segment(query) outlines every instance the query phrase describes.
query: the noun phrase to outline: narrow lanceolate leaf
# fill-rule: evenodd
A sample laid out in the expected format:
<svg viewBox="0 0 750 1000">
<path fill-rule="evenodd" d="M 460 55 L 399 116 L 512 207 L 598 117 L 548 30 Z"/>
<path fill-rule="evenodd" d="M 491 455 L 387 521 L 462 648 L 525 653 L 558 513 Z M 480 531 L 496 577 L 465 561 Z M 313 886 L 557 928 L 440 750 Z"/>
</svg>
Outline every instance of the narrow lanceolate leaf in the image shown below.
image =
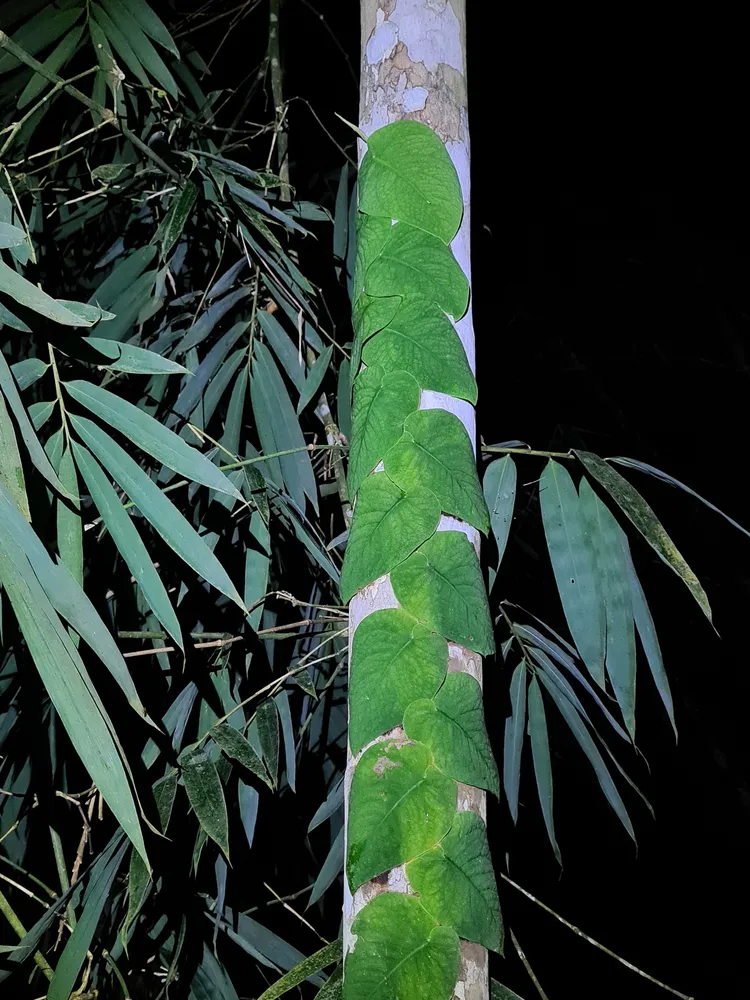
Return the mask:
<svg viewBox="0 0 750 1000">
<path fill-rule="evenodd" d="M 0 481 L 8 491 L 13 501 L 27 521 L 31 520 L 26 490 L 24 473 L 14 427 L 5 403 L 4 397 L 0 393 Z"/>
<path fill-rule="evenodd" d="M 161 257 L 165 260 L 181 236 L 185 226 L 192 212 L 198 193 L 197 188 L 191 181 L 187 181 L 183 189 L 173 198 L 168 212 L 164 219 L 160 229 Z"/>
<path fill-rule="evenodd" d="M 27 236 L 23 229 L 21 229 L 9 223 L 0 221 L 0 250 L 22 245 L 26 242 Z"/>
<path fill-rule="evenodd" d="M 0 531 L 0 579 L 14 611 L 24 638 L 44 685 L 81 760 L 126 834 L 148 865 L 148 860 L 135 802 L 127 773 L 113 735 L 113 726 L 92 685 L 77 651 L 31 567 L 22 549 L 6 531 Z"/>
<path fill-rule="evenodd" d="M 11 365 L 10 368 L 19 390 L 23 391 L 42 377 L 50 366 L 37 357 L 31 357 Z"/>
<path fill-rule="evenodd" d="M 526 727 L 526 668 L 524 660 L 516 666 L 511 679 L 510 690 L 511 714 L 505 721 L 503 768 L 503 781 L 506 798 L 513 822 L 517 823 L 520 774 L 523 744 Z"/>
<path fill-rule="evenodd" d="M 83 587 L 83 529 L 80 511 L 80 500 L 68 502 L 58 498 L 57 505 L 57 532 L 58 550 L 61 561 L 67 568 L 79 587 Z M 73 496 L 78 497 L 79 490 L 75 464 L 71 450 L 68 446 L 63 453 L 57 471 L 63 486 Z"/>
<path fill-rule="evenodd" d="M 345 829 L 343 824 L 329 851 L 313 886 L 306 909 L 315 904 L 343 871 L 345 854 Z"/>
<path fill-rule="evenodd" d="M 387 375 L 380 365 L 373 365 L 361 373 L 354 382 L 352 418 L 353 424 L 347 483 L 349 494 L 353 499 L 365 477 L 378 465 L 390 447 L 398 441 L 406 417 L 418 408 L 420 397 L 419 385 L 411 374 L 405 371 L 397 371 Z"/>
<path fill-rule="evenodd" d="M 528 726 L 538 793 L 547 833 L 557 861 L 561 864 L 561 857 L 554 830 L 553 807 L 553 784 L 549 744 L 545 712 L 540 688 L 535 676 L 531 678 L 528 693 Z"/>
<path fill-rule="evenodd" d="M 459 974 L 460 954 L 458 937 L 452 928 L 437 924 L 415 897 L 397 893 L 380 893 L 359 912 L 352 926 L 352 934 L 356 936 L 356 946 L 347 956 L 343 1000 L 391 1000 L 402 997 L 411 1000 L 450 1000 Z"/>
<path fill-rule="evenodd" d="M 74 53 L 84 29 L 84 25 L 77 25 L 67 33 L 44 61 L 43 65 L 49 72 L 57 74 L 66 64 Z M 16 107 L 21 110 L 36 100 L 49 84 L 48 79 L 38 73 L 34 73 L 19 97 Z"/>
<path fill-rule="evenodd" d="M 228 819 L 223 789 L 215 765 L 205 747 L 191 750 L 183 751 L 178 760 L 188 798 L 203 831 L 217 843 L 227 858 L 229 858 L 228 831 Z"/>
<path fill-rule="evenodd" d="M 339 939 L 327 945 L 304 960 L 288 972 L 280 979 L 261 994 L 258 1000 L 276 1000 L 305 981 L 308 977 L 334 963 L 340 961 L 342 954 L 342 944 Z"/>
<path fill-rule="evenodd" d="M 459 418 L 443 409 L 422 409 L 409 414 L 403 424 L 403 434 L 384 456 L 384 468 L 390 478 L 405 490 L 419 485 L 426 487 L 435 493 L 442 511 L 460 518 L 486 534 L 490 531 L 489 516 L 476 471 L 474 453 L 469 435 Z"/>
<path fill-rule="evenodd" d="M 90 347 L 103 356 L 97 363 L 99 367 L 117 371 L 138 374 L 173 374 L 190 375 L 189 371 L 181 365 L 150 350 L 132 345 L 95 337 L 88 337 L 81 342 L 83 347 Z"/>
<path fill-rule="evenodd" d="M 449 244 L 458 230 L 463 212 L 461 189 L 455 168 L 440 137 L 432 129 L 419 122 L 404 119 L 377 130 L 369 138 L 367 151 L 362 161 L 358 178 L 360 211 L 366 214 L 401 220 L 430 233 Z"/>
<path fill-rule="evenodd" d="M 274 786 L 276 785 L 278 768 L 279 750 L 279 723 L 277 707 L 273 699 L 267 699 L 259 705 L 256 715 L 258 736 L 265 763 Z"/>
<path fill-rule="evenodd" d="M 446 640 L 400 609 L 377 610 L 365 618 L 357 627 L 353 637 L 349 694 L 350 712 L 349 739 L 352 752 L 357 753 L 362 747 L 382 733 L 400 724 L 407 706 L 420 699 L 433 697 L 445 678 L 448 660 L 448 648 Z"/>
<path fill-rule="evenodd" d="M 571 477 L 563 466 L 553 461 L 549 461 L 540 480 L 540 503 L 545 534 L 558 590 L 570 631 L 582 658 L 595 681 L 603 688 L 605 681 L 605 625 L 604 608 L 596 575 L 591 542 L 582 514 L 580 501 Z"/>
<path fill-rule="evenodd" d="M 485 588 L 475 550 L 464 534 L 457 531 L 439 531 L 434 534 L 415 552 L 391 572 L 391 583 L 400 605 L 417 619 L 448 639 L 484 655 L 492 655 L 495 647 Z"/>
<path fill-rule="evenodd" d="M 319 355 L 311 367 L 301 389 L 299 399 L 296 410 L 298 416 L 300 415 L 318 391 L 327 371 L 333 351 L 333 347 L 329 346 Z"/>
<path fill-rule="evenodd" d="M 236 603 L 241 608 L 245 607 L 228 575 L 211 550 L 167 497 L 127 453 L 92 421 L 70 414 L 70 420 L 75 430 L 145 517 L 173 550 L 200 576 Z"/>
<path fill-rule="evenodd" d="M 642 586 L 635 570 L 629 548 L 625 538 L 625 555 L 630 583 L 633 614 L 636 626 L 655 684 L 668 715 L 677 739 L 677 733 L 672 696 L 654 623 Z"/>
<path fill-rule="evenodd" d="M 438 846 L 407 865 L 406 872 L 409 884 L 419 895 L 420 902 L 440 924 L 454 928 L 461 938 L 472 941 L 501 954 L 503 950 L 503 931 L 499 902 L 485 825 L 475 813 L 467 811 L 457 813 L 450 831 Z"/>
<path fill-rule="evenodd" d="M 510 989 L 497 981 L 493 979 L 491 982 L 491 996 L 490 1000 L 524 1000 L 520 996 Z"/>
<path fill-rule="evenodd" d="M 90 495 L 119 552 L 139 586 L 147 603 L 168 634 L 174 639 L 180 649 L 184 649 L 180 626 L 166 590 L 130 515 L 99 465 L 90 453 L 76 442 L 72 443 L 77 464 Z"/>
<path fill-rule="evenodd" d="M 315 1000 L 342 1000 L 343 994 L 343 964 L 335 969 L 315 996 Z"/>
<path fill-rule="evenodd" d="M 587 480 L 583 479 L 580 485 L 580 495 L 582 512 L 593 547 L 595 569 L 605 610 L 606 636 L 606 669 L 629 733 L 635 738 L 636 654 L 631 591 L 624 547 L 627 543 L 624 533 L 610 511 L 593 490 Z"/>
<path fill-rule="evenodd" d="M 95 414 L 108 425 L 116 428 L 134 444 L 177 473 L 220 492 L 241 499 L 241 494 L 215 464 L 154 418 L 132 404 L 110 392 L 86 381 L 80 380 L 65 383 L 66 389 L 74 399 Z"/>
<path fill-rule="evenodd" d="M 178 59 L 180 58 L 180 53 L 168 30 L 145 0 L 128 0 L 128 9 L 133 18 L 147 35 L 163 47 Z"/>
<path fill-rule="evenodd" d="M 92 326 L 91 322 L 86 321 L 65 307 L 0 260 L 0 291 L 6 294 L 16 302 L 36 312 L 53 321 L 66 326 L 79 327 Z"/>
<path fill-rule="evenodd" d="M 489 513 L 492 532 L 496 542 L 498 552 L 497 569 L 501 564 L 509 536 L 513 515 L 515 501 L 517 480 L 517 469 L 511 455 L 495 460 L 488 465 L 483 478 L 483 490 Z"/>
<path fill-rule="evenodd" d="M 456 810 L 457 784 L 436 768 L 430 750 L 424 745 L 392 740 L 387 740 L 373 745 L 364 752 L 357 764 L 352 781 L 349 804 L 347 878 L 351 892 L 366 881 L 398 865 L 412 860 L 438 843 L 451 827 Z"/>
<path fill-rule="evenodd" d="M 46 996 L 48 1000 L 68 1000 L 72 993 L 106 906 L 110 899 L 113 885 L 124 856 L 127 845 L 121 834 L 113 839 L 113 847 L 105 853 L 92 870 L 83 900 L 83 908 L 70 937 L 56 963 L 55 973 Z"/>
<path fill-rule="evenodd" d="M 466 784 L 485 789 L 499 796 L 499 779 L 484 720 L 481 685 L 470 674 L 450 671 L 435 698 L 415 701 L 408 707 L 404 716 L 404 729 L 408 737 L 424 744 L 431 749 L 436 765 L 447 775 Z"/>
<path fill-rule="evenodd" d="M 147 718 L 147 712 L 140 700 L 130 673 L 120 651 L 107 627 L 65 563 L 54 563 L 32 527 L 25 520 L 0 485 L 0 528 L 22 548 L 37 578 L 56 612 L 64 617 L 99 657 L 125 695 L 131 705 L 141 717 Z"/>
<path fill-rule="evenodd" d="M 635 840 L 634 830 L 627 810 L 597 747 L 576 708 L 544 673 L 540 672 L 537 676 L 552 698 L 579 745 L 591 763 L 602 791 L 630 836 Z"/>
<path fill-rule="evenodd" d="M 213 727 L 209 732 L 211 739 L 231 758 L 237 761 L 258 777 L 271 788 L 272 786 L 264 765 L 249 742 L 235 728 L 225 723 Z"/>
<path fill-rule="evenodd" d="M 68 493 L 60 481 L 40 442 L 19 394 L 18 389 L 4 355 L 0 352 L 0 391 L 5 397 L 8 406 L 14 418 L 30 459 L 38 471 L 53 488 L 71 500 L 76 499 Z"/>
<path fill-rule="evenodd" d="M 440 517 L 440 507 L 436 497 L 429 489 L 418 487 L 408 491 L 401 490 L 385 473 L 378 473 L 366 478 L 359 491 L 357 508 L 348 543 L 341 579 L 341 598 L 346 604 L 355 592 L 393 569 L 407 557 L 436 530 Z"/>
<path fill-rule="evenodd" d="M 702 586 L 649 505 L 633 486 L 606 462 L 592 453 L 581 451 L 574 452 L 590 474 L 602 485 L 618 504 L 623 511 L 661 558 L 684 582 L 708 619 L 712 621 L 712 614 L 708 599 Z"/>
</svg>

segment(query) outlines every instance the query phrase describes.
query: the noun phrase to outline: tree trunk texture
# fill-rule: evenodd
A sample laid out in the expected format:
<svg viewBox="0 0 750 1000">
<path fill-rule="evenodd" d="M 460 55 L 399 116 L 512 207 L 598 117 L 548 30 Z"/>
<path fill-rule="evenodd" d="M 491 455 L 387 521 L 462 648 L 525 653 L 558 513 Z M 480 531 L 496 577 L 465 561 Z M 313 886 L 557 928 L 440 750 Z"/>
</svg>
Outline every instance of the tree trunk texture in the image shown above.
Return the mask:
<svg viewBox="0 0 750 1000">
<path fill-rule="evenodd" d="M 423 122 L 435 131 L 445 143 L 458 174 L 462 190 L 464 212 L 461 227 L 450 247 L 459 265 L 470 281 L 470 163 L 466 81 L 465 0 L 361 0 L 361 55 L 360 126 L 366 136 L 383 126 L 405 118 Z M 455 1000 L 487 1000 L 489 993 L 487 952 L 482 946 L 461 940 L 461 971 L 454 993 Z M 344 923 L 345 951 L 352 946 L 351 924 L 360 909 L 379 892 L 411 892 L 403 865 L 350 893 L 345 878 Z M 376 610 L 399 607 L 387 576 L 359 591 L 350 602 L 349 654 L 354 633 L 361 620 Z M 442 408 L 456 415 L 463 423 L 476 450 L 475 411 L 470 403 L 439 393 L 422 390 L 420 409 Z M 448 671 L 467 671 L 481 683 L 482 663 L 479 655 L 450 642 Z M 458 811 L 472 810 L 486 822 L 486 794 L 479 789 L 459 784 Z M 472 370 L 475 366 L 474 335 L 470 308 L 456 326 Z M 443 514 L 438 530 L 462 530 L 478 551 L 480 533 L 463 522 Z M 347 766 L 346 787 L 347 821 L 349 793 L 355 760 L 350 753 Z M 360 142 L 360 159 L 366 150 Z"/>
</svg>

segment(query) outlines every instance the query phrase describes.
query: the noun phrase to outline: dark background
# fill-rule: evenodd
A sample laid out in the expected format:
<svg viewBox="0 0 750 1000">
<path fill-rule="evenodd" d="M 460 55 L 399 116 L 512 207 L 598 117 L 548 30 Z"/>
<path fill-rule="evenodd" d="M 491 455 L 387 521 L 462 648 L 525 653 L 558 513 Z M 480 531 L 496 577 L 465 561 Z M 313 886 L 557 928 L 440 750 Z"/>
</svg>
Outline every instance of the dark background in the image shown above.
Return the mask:
<svg viewBox="0 0 750 1000">
<path fill-rule="evenodd" d="M 533 33 L 520 30 L 515 14 L 469 0 L 469 83 L 473 162 L 473 304 L 478 354 L 479 432 L 486 445 L 519 438 L 535 449 L 585 448 L 602 455 L 627 455 L 663 469 L 748 526 L 745 457 L 750 306 L 747 198 L 714 187 L 656 190 L 613 168 L 590 182 L 586 162 L 597 158 L 601 124 L 622 98 L 616 79 L 592 74 L 593 102 L 575 112 L 564 59 L 549 61 Z M 654 806 L 654 820 L 633 793 L 625 793 L 638 838 L 637 851 L 601 796 L 588 763 L 562 727 L 551 720 L 556 826 L 565 868 L 560 872 L 546 839 L 528 758 L 524 758 L 519 826 L 515 833 L 503 807 L 490 812 L 490 838 L 499 869 L 510 851 L 510 876 L 591 936 L 651 975 L 698 999 L 747 997 L 745 901 L 750 888 L 747 708 L 749 691 L 746 631 L 750 540 L 692 497 L 636 471 L 627 475 L 649 501 L 709 593 L 717 636 L 683 585 L 631 531 L 634 556 L 655 619 L 673 691 L 679 735 L 678 746 L 646 668 L 639 674 L 638 745 L 645 760 L 626 754 L 619 758 Z M 655 1000 L 669 995 L 574 935 L 507 885 L 500 884 L 503 909 L 550 1000 L 563 997 Z M 349 141 L 332 112 L 356 121 L 357 94 L 344 59 L 306 3 L 294 3 L 295 27 L 285 35 L 288 92 L 306 95 L 340 143 Z M 518 513 L 496 592 L 565 628 L 543 541 L 533 485 L 544 467 L 541 459 L 520 458 Z M 293 174 L 312 181 L 342 161 L 310 116 L 297 107 L 291 122 Z M 653 95 L 632 74 L 625 83 L 624 117 L 640 116 L 644 131 L 622 138 L 636 157 L 655 155 L 645 131 Z M 509 674 L 498 662 L 488 660 L 486 711 L 496 750 L 501 751 Z M 359 44 L 358 4 L 318 4 L 356 70 Z M 536 995 L 508 941 L 506 961 L 492 958 L 492 973 L 528 999 Z"/>
</svg>

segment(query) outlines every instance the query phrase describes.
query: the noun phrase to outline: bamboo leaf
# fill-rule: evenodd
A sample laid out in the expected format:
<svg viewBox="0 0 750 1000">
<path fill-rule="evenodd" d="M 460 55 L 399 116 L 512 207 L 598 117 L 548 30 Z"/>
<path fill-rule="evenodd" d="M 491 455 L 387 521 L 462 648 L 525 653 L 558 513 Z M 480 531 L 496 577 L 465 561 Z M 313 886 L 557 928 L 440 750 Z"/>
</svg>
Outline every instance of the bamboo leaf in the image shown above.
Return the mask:
<svg viewBox="0 0 750 1000">
<path fill-rule="evenodd" d="M 134 405 L 108 391 L 83 380 L 64 383 L 66 389 L 74 399 L 95 414 L 108 425 L 115 427 L 134 444 L 171 469 L 189 479 L 241 500 L 241 494 L 218 468 L 200 452 L 190 446 L 176 434 Z"/>
<path fill-rule="evenodd" d="M 273 699 L 267 699 L 258 706 L 256 716 L 257 730 L 263 757 L 274 787 L 277 781 L 279 750 L 279 721 L 277 707 Z"/>
<path fill-rule="evenodd" d="M 198 193 L 196 186 L 191 181 L 187 181 L 182 189 L 173 197 L 168 211 L 160 227 L 161 256 L 164 261 L 182 235 L 185 226 L 192 212 Z"/>
<path fill-rule="evenodd" d="M 19 391 L 23 391 L 42 377 L 50 366 L 40 359 L 35 357 L 25 359 L 10 366 L 10 369 L 18 387 Z"/>
<path fill-rule="evenodd" d="M 91 4 L 91 15 L 122 60 L 125 65 L 144 87 L 150 87 L 151 83 L 128 40 L 126 35 L 100 4 Z"/>
<path fill-rule="evenodd" d="M 488 465 L 483 478 L 483 490 L 486 503 L 489 510 L 491 529 L 496 542 L 498 552 L 497 569 L 500 567 L 509 536 L 513 515 L 516 494 L 517 470 L 511 455 L 507 455 L 502 458 L 495 460 Z"/>
<path fill-rule="evenodd" d="M 84 347 L 91 347 L 103 357 L 97 367 L 115 371 L 137 374 L 173 374 L 192 375 L 185 367 L 150 350 L 126 343 L 121 343 L 102 338 L 88 337 L 80 343 Z"/>
<path fill-rule="evenodd" d="M 90 453 L 76 442 L 72 442 L 75 458 L 91 497 L 119 552 L 142 591 L 145 599 L 156 617 L 180 649 L 184 649 L 180 626 L 164 586 L 144 544 L 129 514 L 124 508 L 122 502 L 99 465 Z"/>
<path fill-rule="evenodd" d="M 228 829 L 228 819 L 223 789 L 216 768 L 206 748 L 183 750 L 178 759 L 188 798 L 203 831 L 218 845 L 229 860 Z"/>
<path fill-rule="evenodd" d="M 591 675 L 602 688 L 605 682 L 605 629 L 604 608 L 595 571 L 591 541 L 582 515 L 580 501 L 572 480 L 566 469 L 558 463 L 549 460 L 540 480 L 540 500 L 543 524 L 551 561 L 565 616 L 575 643 Z"/>
<path fill-rule="evenodd" d="M 513 822 L 517 823 L 521 763 L 524 737 L 526 726 L 526 667 L 523 660 L 516 667 L 511 678 L 510 689 L 511 713 L 505 722 L 503 765 L 503 781 L 506 797 Z"/>
<path fill-rule="evenodd" d="M 244 610 L 242 601 L 227 573 L 203 540 L 166 496 L 127 453 L 92 421 L 71 414 L 70 419 L 73 427 L 82 439 L 156 530 L 172 548 L 196 573 L 223 593 Z"/>
<path fill-rule="evenodd" d="M 276 1000 L 306 980 L 315 973 L 340 960 L 342 956 L 342 945 L 340 939 L 326 945 L 297 965 L 262 993 L 257 1000 Z"/>
<path fill-rule="evenodd" d="M 180 58 L 179 50 L 166 27 L 145 0 L 127 0 L 129 12 L 146 34 L 176 57 Z"/>
<path fill-rule="evenodd" d="M 536 677 L 531 678 L 528 693 L 528 728 L 531 744 L 538 793 L 548 837 L 558 863 L 562 864 L 559 848 L 555 837 L 553 813 L 553 784 L 547 726 L 541 692 Z"/>
<path fill-rule="evenodd" d="M 0 291 L 8 295 L 16 302 L 53 321 L 65 326 L 84 327 L 94 325 L 90 322 L 86 321 L 33 284 L 6 264 L 0 260 Z"/>
<path fill-rule="evenodd" d="M 662 559 L 684 582 L 708 619 L 712 620 L 711 610 L 707 596 L 698 579 L 688 565 L 650 506 L 632 485 L 614 469 L 603 460 L 592 453 L 576 450 L 575 453 L 589 473 L 604 487 L 643 536 Z"/>
<path fill-rule="evenodd" d="M 292 792 L 296 792 L 296 751 L 293 726 L 287 690 L 282 689 L 274 698 L 277 708 L 280 722 L 285 754 L 287 782 Z"/>
<path fill-rule="evenodd" d="M 249 742 L 234 728 L 226 723 L 222 723 L 211 728 L 209 734 L 211 738 L 227 756 L 237 761 L 262 780 L 267 786 L 272 787 L 268 774 L 262 762 Z"/>
<path fill-rule="evenodd" d="M 57 540 L 60 559 L 80 588 L 83 588 L 83 529 L 80 512 L 80 500 L 76 499 L 69 507 L 62 499 L 57 499 Z M 61 481 L 68 493 L 77 498 L 79 490 L 75 464 L 70 447 L 66 447 L 62 455 L 57 471 Z"/>
<path fill-rule="evenodd" d="M 31 521 L 27 494 L 24 473 L 14 427 L 5 403 L 4 395 L 0 394 L 0 483 L 4 485 L 14 503 L 27 521 Z"/>
<path fill-rule="evenodd" d="M 22 245 L 26 242 L 27 238 L 25 231 L 7 222 L 0 221 L 0 250 Z"/>
<path fill-rule="evenodd" d="M 330 886 L 343 871 L 345 855 L 345 829 L 342 825 L 329 851 L 313 886 L 306 909 L 315 904 Z"/>
<path fill-rule="evenodd" d="M 298 416 L 300 415 L 319 390 L 329 366 L 333 350 L 333 346 L 329 346 L 318 356 L 309 370 L 301 390 L 296 410 Z"/>
<path fill-rule="evenodd" d="M 43 65 L 51 73 L 57 74 L 67 63 L 75 52 L 84 29 L 84 25 L 77 25 L 70 30 L 45 60 Z M 49 84 L 48 79 L 39 73 L 34 73 L 18 99 L 17 109 L 21 110 L 35 100 Z"/>
</svg>

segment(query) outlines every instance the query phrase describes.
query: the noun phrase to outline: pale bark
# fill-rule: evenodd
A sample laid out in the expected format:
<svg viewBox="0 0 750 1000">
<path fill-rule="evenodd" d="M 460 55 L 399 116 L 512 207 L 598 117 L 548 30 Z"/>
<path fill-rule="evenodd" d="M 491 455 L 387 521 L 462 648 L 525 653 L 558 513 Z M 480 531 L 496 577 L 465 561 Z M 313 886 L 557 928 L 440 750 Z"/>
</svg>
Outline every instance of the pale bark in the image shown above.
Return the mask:
<svg viewBox="0 0 750 1000">
<path fill-rule="evenodd" d="M 423 121 L 442 138 L 456 168 L 462 188 L 464 211 L 462 225 L 451 247 L 457 261 L 470 281 L 469 200 L 469 141 L 465 68 L 465 0 L 361 0 L 361 60 L 360 127 L 367 136 L 381 126 L 405 118 Z M 487 1000 L 489 993 L 487 951 L 482 947 L 462 940 L 460 978 L 455 990 L 455 1000 Z M 411 891 L 402 866 L 360 887 L 352 898 L 345 883 L 344 941 L 347 951 L 355 944 L 350 928 L 355 916 L 374 895 L 386 891 Z M 382 578 L 359 592 L 350 603 L 349 651 L 354 633 L 360 621 L 375 610 L 398 607 L 388 576 Z M 468 402 L 430 391 L 422 391 L 420 409 L 444 408 L 461 418 L 476 450 L 475 411 Z M 482 667 L 479 655 L 452 643 L 449 647 L 449 670 L 470 672 L 481 683 Z M 478 789 L 459 784 L 458 810 L 472 810 L 486 820 L 486 795 Z M 470 309 L 456 325 L 472 369 L 475 363 L 474 336 Z M 438 530 L 462 530 L 478 550 L 479 532 L 453 517 L 442 516 Z M 348 810 L 348 792 L 356 758 L 348 757 L 345 802 Z M 360 143 L 360 157 L 364 152 L 364 143 Z"/>
</svg>

